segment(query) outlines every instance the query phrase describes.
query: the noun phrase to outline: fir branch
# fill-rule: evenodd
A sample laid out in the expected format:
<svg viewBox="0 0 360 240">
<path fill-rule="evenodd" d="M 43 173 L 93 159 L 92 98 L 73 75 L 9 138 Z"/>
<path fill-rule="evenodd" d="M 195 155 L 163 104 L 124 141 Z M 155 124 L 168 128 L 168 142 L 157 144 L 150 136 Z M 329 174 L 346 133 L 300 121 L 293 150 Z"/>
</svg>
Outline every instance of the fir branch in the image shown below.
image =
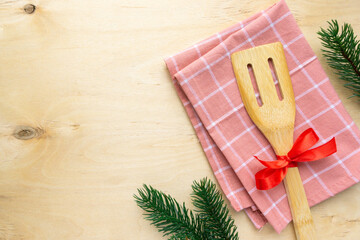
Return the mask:
<svg viewBox="0 0 360 240">
<path fill-rule="evenodd" d="M 238 236 L 237 229 L 234 223 L 234 221 L 229 214 L 229 211 L 225 204 L 220 192 L 216 189 L 216 185 L 206 178 L 203 178 L 200 182 L 194 181 L 192 186 L 193 192 L 192 196 L 193 198 L 193 205 L 198 208 L 197 212 L 198 212 L 200 216 L 205 222 L 205 228 L 210 235 L 211 239 L 238 240 Z"/>
<path fill-rule="evenodd" d="M 147 185 L 143 185 L 143 189 L 138 189 L 138 195 L 134 195 L 137 205 L 145 211 L 145 219 L 150 220 L 152 225 L 156 226 L 165 236 L 169 236 L 169 240 L 214 240 L 218 239 L 225 240 L 239 240 L 238 236 L 237 229 L 227 207 L 223 200 L 220 192 L 216 189 L 216 185 L 206 178 L 197 183 L 195 180 L 192 186 L 193 192 L 192 197 L 192 201 L 195 207 L 197 207 L 196 214 L 185 207 L 185 204 L 181 205 L 172 197 Z"/>
<path fill-rule="evenodd" d="M 150 220 L 152 225 L 156 226 L 160 232 L 163 232 L 165 236 L 171 235 L 169 239 L 181 239 L 202 240 L 209 239 L 204 229 L 204 223 L 200 217 L 185 207 L 185 204 L 181 205 L 173 198 L 169 195 L 164 194 L 164 193 L 153 188 L 151 186 L 143 185 L 143 189 L 138 189 L 138 196 L 134 195 L 137 205 L 145 211 L 145 219 Z"/>
<path fill-rule="evenodd" d="M 353 29 L 350 24 L 345 23 L 340 29 L 337 20 L 331 20 L 331 22 L 328 22 L 329 26 L 326 30 L 322 28 L 318 33 L 320 40 L 322 40 L 322 46 L 327 49 L 322 49 L 323 53 L 327 60 L 329 66 L 336 70 L 337 75 L 343 80 L 347 82 L 344 86 L 352 90 L 353 94 L 351 97 L 355 96 L 360 97 L 360 42 L 354 33 Z"/>
</svg>

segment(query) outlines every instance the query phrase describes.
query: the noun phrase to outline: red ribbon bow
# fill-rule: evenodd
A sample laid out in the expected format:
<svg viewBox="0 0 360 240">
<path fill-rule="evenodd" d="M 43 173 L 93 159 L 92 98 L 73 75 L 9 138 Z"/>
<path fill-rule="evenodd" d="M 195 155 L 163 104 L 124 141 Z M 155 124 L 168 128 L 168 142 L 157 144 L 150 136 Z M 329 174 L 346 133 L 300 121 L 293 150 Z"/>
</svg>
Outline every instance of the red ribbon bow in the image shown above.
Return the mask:
<svg viewBox="0 0 360 240">
<path fill-rule="evenodd" d="M 336 145 L 335 138 L 320 146 L 309 150 L 313 146 L 319 141 L 319 138 L 313 129 L 311 128 L 306 130 L 298 137 L 293 146 L 286 156 L 277 156 L 277 160 L 273 161 L 265 161 L 261 160 L 255 156 L 256 159 L 267 168 L 261 170 L 257 172 L 255 176 L 257 189 L 262 190 L 267 190 L 272 188 L 278 185 L 284 178 L 286 174 L 289 167 L 297 167 L 297 162 L 306 162 L 318 160 L 325 157 L 329 156 L 337 151 Z"/>
</svg>

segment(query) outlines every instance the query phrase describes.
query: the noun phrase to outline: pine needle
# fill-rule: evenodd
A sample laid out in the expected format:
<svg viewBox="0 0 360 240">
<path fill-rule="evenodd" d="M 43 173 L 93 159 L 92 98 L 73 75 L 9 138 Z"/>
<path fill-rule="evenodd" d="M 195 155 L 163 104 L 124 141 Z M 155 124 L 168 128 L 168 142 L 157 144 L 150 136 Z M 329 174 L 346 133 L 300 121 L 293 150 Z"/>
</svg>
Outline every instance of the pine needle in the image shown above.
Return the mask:
<svg viewBox="0 0 360 240">
<path fill-rule="evenodd" d="M 229 211 L 225 204 L 220 192 L 216 189 L 216 185 L 206 178 L 205 178 L 198 182 L 194 181 L 192 186 L 193 190 L 192 198 L 193 196 L 193 205 L 198 208 L 197 212 L 198 212 L 200 216 L 205 222 L 205 229 L 209 232 L 211 239 L 238 240 L 238 236 L 237 229 L 234 223 L 234 221 L 229 214 Z"/>
<path fill-rule="evenodd" d="M 318 33 L 319 37 L 322 42 L 322 46 L 326 49 L 322 49 L 323 53 L 326 58 L 329 66 L 336 70 L 336 74 L 343 80 L 347 82 L 344 86 L 352 90 L 353 94 L 351 97 L 355 96 L 360 97 L 360 42 L 355 34 L 351 25 L 346 23 L 340 29 L 337 20 L 331 20 L 327 29 L 322 28 Z"/>
</svg>

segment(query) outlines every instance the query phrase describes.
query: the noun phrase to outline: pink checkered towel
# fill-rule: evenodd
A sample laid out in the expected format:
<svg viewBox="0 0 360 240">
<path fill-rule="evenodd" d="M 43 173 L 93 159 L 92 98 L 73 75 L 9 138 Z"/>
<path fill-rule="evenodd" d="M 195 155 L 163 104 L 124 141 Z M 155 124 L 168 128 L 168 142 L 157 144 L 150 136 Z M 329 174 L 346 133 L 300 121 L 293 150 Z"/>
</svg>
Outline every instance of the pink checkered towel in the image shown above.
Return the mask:
<svg viewBox="0 0 360 240">
<path fill-rule="evenodd" d="M 230 57 L 231 53 L 256 46 L 279 41 L 283 44 L 294 90 L 297 109 L 295 124 L 295 138 L 307 128 L 313 128 L 320 137 L 320 145 L 336 136 L 338 152 L 319 161 L 299 164 L 301 176 L 309 203 L 312 206 L 334 195 L 358 182 L 360 178 L 360 132 L 344 108 L 321 66 L 317 58 L 302 34 L 284 0 L 282 0 L 273 6 L 185 50 L 165 60 L 174 82 L 176 90 L 188 114 L 219 184 L 236 211 L 244 210 L 258 229 L 268 221 L 278 233 L 291 221 L 291 215 L 283 183 L 267 191 L 256 190 L 254 174 L 264 167 L 253 156 L 255 155 L 262 159 L 275 159 L 275 154 L 265 138 L 252 122 L 243 106 L 233 71 Z"/>
</svg>

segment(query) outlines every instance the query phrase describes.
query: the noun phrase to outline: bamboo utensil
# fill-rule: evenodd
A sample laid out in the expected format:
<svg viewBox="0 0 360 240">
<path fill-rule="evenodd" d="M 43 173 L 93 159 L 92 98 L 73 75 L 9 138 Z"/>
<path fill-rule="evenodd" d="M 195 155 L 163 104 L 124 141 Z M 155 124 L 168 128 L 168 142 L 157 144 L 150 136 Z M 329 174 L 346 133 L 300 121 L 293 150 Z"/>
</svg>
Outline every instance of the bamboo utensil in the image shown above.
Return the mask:
<svg viewBox="0 0 360 240">
<path fill-rule="evenodd" d="M 251 119 L 269 141 L 275 152 L 279 156 L 286 155 L 293 146 L 293 138 L 295 115 L 295 99 L 282 44 L 277 42 L 233 53 L 231 57 L 233 67 L 243 103 Z M 298 240 L 303 240 L 316 239 L 314 224 L 300 175 L 297 167 L 289 168 L 284 182 L 292 215 L 296 235 Z M 251 65 L 256 81 L 262 103 L 261 107 L 258 104 L 248 68 Z M 268 61 L 272 61 L 279 83 L 282 100 L 279 99 L 275 86 Z"/>
</svg>

